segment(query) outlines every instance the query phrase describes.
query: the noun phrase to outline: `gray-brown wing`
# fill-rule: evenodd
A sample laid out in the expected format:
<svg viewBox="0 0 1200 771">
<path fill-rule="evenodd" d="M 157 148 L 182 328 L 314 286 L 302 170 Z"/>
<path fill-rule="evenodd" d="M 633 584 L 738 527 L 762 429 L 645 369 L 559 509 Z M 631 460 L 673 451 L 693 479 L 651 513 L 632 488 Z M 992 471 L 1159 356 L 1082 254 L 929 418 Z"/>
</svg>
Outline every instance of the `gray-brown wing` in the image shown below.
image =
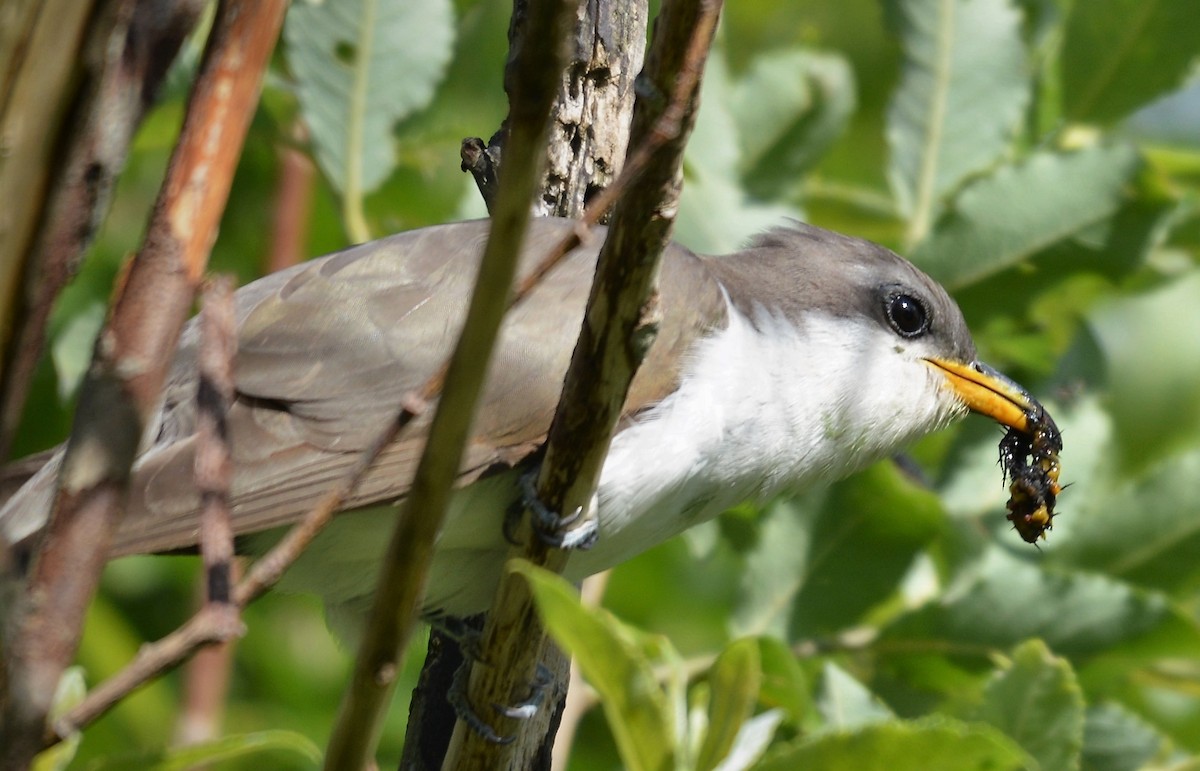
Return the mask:
<svg viewBox="0 0 1200 771">
<path fill-rule="evenodd" d="M 352 465 L 358 452 L 396 415 L 402 396 L 421 385 L 448 355 L 459 332 L 487 230 L 486 221 L 426 228 L 359 246 L 258 281 L 238 291 L 239 349 L 235 378 L 239 398 L 229 417 L 236 473 L 233 486 L 235 531 L 242 534 L 294 522 Z M 516 464 L 544 441 L 581 321 L 602 232 L 590 244 L 577 250 L 506 320 L 462 468 L 461 484 L 495 464 Z M 191 481 L 193 451 L 194 329 L 188 329 L 171 382 L 157 439 L 135 468 L 130 507 L 114 545 L 114 554 L 168 550 L 196 543 L 198 499 Z M 673 290 L 663 292 L 664 320 L 660 335 L 626 405 L 631 411 L 662 398 L 675 384 L 679 351 L 724 316 L 721 294 L 698 258 L 675 246 L 666 255 L 663 269 Z M 384 453 L 348 502 L 348 508 L 399 498 L 407 491 L 422 446 L 425 421 L 413 425 Z M 525 274 L 573 225 L 566 221 L 546 219 L 533 222 L 521 264 Z"/>
</svg>

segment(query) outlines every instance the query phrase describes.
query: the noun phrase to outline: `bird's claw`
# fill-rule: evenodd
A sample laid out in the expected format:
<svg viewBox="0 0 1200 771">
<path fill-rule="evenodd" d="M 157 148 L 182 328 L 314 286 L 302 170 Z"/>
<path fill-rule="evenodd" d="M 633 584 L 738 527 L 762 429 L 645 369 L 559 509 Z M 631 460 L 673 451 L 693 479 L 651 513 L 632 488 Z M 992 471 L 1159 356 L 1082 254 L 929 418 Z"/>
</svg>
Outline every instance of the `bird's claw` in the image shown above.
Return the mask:
<svg viewBox="0 0 1200 771">
<path fill-rule="evenodd" d="M 523 506 L 530 511 L 532 528 L 542 542 L 551 547 L 566 550 L 586 550 L 594 546 L 599 537 L 599 529 L 596 519 L 585 517 L 585 507 L 578 507 L 568 515 L 563 516 L 545 505 L 536 494 L 536 471 L 522 475 L 520 482 Z M 515 524 L 510 516 L 505 523 L 505 536 L 512 543 L 516 542 L 514 538 Z"/>
<path fill-rule="evenodd" d="M 457 716 L 461 720 L 473 731 L 487 742 L 500 745 L 512 744 L 516 737 L 511 735 L 501 735 L 475 712 L 468 698 L 468 681 L 469 665 L 465 663 L 456 671 L 453 682 L 447 697 Z M 514 720 L 527 720 L 534 717 L 545 699 L 545 691 L 552 678 L 548 669 L 539 663 L 535 680 L 532 685 L 530 697 L 523 702 L 508 706 L 492 703 L 492 709 L 499 714 Z"/>
</svg>

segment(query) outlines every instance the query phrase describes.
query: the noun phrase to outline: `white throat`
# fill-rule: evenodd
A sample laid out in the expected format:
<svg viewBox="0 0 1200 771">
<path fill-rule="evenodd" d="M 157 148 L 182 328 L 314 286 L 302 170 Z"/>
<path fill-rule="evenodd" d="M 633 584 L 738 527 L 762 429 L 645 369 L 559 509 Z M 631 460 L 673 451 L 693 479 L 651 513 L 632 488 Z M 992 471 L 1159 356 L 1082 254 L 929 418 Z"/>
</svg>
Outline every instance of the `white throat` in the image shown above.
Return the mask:
<svg viewBox="0 0 1200 771">
<path fill-rule="evenodd" d="M 763 500 L 785 489 L 803 489 L 845 476 L 965 412 L 921 358 L 920 345 L 907 343 L 870 320 L 809 313 L 800 327 L 787 320 L 763 314 L 753 323 L 730 307 L 728 327 L 698 344 L 684 370 L 679 389 L 615 438 L 602 473 L 598 497 L 602 539 L 591 552 L 573 555 L 570 572 L 584 574 L 615 564 L 744 500 Z"/>
</svg>

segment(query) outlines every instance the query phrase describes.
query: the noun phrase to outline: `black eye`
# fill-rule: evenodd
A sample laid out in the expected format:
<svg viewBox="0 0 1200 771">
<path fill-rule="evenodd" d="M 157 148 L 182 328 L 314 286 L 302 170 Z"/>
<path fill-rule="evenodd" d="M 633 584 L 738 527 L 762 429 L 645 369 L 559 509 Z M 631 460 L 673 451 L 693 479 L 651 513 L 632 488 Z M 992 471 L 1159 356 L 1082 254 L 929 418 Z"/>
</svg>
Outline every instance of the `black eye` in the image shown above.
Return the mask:
<svg viewBox="0 0 1200 771">
<path fill-rule="evenodd" d="M 903 293 L 893 293 L 886 297 L 884 305 L 885 314 L 890 325 L 896 333 L 905 338 L 913 338 L 924 334 L 929 326 L 929 316 L 923 303 L 911 295 Z"/>
</svg>

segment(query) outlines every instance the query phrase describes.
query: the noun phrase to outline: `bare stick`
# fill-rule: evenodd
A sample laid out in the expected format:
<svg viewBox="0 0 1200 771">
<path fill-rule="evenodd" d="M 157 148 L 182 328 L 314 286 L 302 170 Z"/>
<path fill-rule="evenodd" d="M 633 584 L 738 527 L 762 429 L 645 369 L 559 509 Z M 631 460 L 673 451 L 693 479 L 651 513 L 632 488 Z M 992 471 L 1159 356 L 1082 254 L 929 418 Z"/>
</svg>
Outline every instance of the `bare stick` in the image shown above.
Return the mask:
<svg viewBox="0 0 1200 771">
<path fill-rule="evenodd" d="M 197 448 L 195 456 L 195 478 L 201 501 L 200 547 L 204 565 L 206 602 L 230 608 L 236 614 L 232 596 L 233 532 L 230 509 L 230 489 L 232 478 L 232 465 L 227 423 L 227 413 L 234 397 L 233 362 L 237 344 L 231 279 L 226 275 L 213 280 L 205 291 L 202 315 L 197 402 Z"/>
<path fill-rule="evenodd" d="M 0 738 L 0 764 L 23 769 L 42 745 L 47 712 L 60 676 L 75 654 L 84 614 L 94 593 L 127 491 L 130 470 L 146 423 L 155 408 L 172 353 L 204 270 L 246 131 L 254 111 L 263 72 L 278 33 L 286 4 L 282 0 L 222 2 L 189 104 L 188 112 L 142 247 L 123 277 L 82 388 L 78 412 L 66 453 L 48 528 L 32 569 L 27 599 L 8 653 Z"/>
<path fill-rule="evenodd" d="M 589 510 L 592 493 L 632 377 L 654 334 L 656 305 L 651 294 L 659 256 L 667 241 L 678 197 L 683 150 L 694 114 L 696 93 L 718 15 L 719 2 L 664 2 L 644 74 L 647 88 L 672 97 L 637 100 L 631 147 L 655 135 L 664 137 L 661 150 L 647 161 L 638 184 L 616 203 L 609 235 L 601 254 L 583 326 L 551 430 L 537 491 L 544 504 L 559 511 Z M 482 659 L 488 665 L 472 667 L 470 702 L 475 705 L 514 704 L 526 698 L 545 636 L 524 579 L 505 575 L 484 629 Z M 513 767 L 512 746 L 488 741 L 459 722 L 443 769 L 484 769 Z M 561 573 L 569 554 L 546 546 L 524 526 L 527 546 L 515 553 Z M 519 722 L 505 717 L 500 734 L 520 730 Z"/>
</svg>

